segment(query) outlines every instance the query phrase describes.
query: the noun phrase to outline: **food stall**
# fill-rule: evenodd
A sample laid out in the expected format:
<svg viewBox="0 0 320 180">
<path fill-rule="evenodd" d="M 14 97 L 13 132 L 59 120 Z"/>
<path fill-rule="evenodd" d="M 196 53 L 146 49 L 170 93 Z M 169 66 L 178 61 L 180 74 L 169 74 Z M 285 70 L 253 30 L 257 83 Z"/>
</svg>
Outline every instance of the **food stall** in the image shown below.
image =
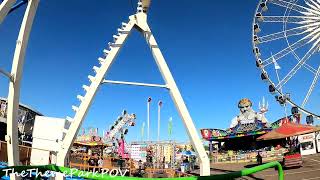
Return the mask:
<svg viewBox="0 0 320 180">
<path fill-rule="evenodd" d="M 306 155 L 315 154 L 317 153 L 316 148 L 316 138 L 315 133 L 312 133 L 308 134 L 300 135 L 298 138 L 300 146 L 300 149 L 301 155 Z"/>
</svg>

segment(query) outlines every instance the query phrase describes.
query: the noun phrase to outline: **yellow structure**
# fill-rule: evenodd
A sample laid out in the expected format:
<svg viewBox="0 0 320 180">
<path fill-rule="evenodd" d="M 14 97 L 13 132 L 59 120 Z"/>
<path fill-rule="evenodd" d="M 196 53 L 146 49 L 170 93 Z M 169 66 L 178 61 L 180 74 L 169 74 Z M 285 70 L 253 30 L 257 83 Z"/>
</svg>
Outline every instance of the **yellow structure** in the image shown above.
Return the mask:
<svg viewBox="0 0 320 180">
<path fill-rule="evenodd" d="M 163 155 L 165 158 L 165 162 L 170 162 L 170 158 L 171 159 L 173 158 L 174 150 L 173 144 L 165 144 L 163 147 Z"/>
</svg>

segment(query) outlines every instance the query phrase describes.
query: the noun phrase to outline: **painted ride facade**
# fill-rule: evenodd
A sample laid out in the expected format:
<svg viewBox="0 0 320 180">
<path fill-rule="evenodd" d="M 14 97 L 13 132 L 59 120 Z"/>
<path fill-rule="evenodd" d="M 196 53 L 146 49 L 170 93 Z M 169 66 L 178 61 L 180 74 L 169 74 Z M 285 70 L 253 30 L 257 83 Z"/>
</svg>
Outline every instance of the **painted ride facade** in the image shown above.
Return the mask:
<svg viewBox="0 0 320 180">
<path fill-rule="evenodd" d="M 268 123 L 264 115 L 268 110 L 268 108 L 264 101 L 259 106 L 260 112 L 254 112 L 252 109 L 252 104 L 250 100 L 246 99 L 241 99 L 237 107 L 240 109 L 240 114 L 233 119 L 229 128 L 225 130 L 221 129 L 200 129 L 202 138 L 209 142 L 209 156 L 211 157 L 211 161 L 215 163 L 224 162 L 255 162 L 259 153 L 265 161 L 274 160 L 281 160 L 284 154 L 288 152 L 290 144 L 288 138 L 275 138 L 266 140 L 258 138 L 288 123 L 296 124 L 300 124 L 301 114 L 296 113 L 280 119 L 272 123 Z M 312 150 L 307 150 L 315 153 L 316 141 L 317 134 L 313 133 L 310 137 L 315 144 L 310 145 L 309 141 L 308 142 L 305 149 L 312 147 Z M 297 127 L 293 132 L 298 132 L 303 127 Z M 296 145 L 302 144 L 302 141 L 297 139 Z M 304 137 L 306 135 L 302 135 L 298 138 Z"/>
</svg>

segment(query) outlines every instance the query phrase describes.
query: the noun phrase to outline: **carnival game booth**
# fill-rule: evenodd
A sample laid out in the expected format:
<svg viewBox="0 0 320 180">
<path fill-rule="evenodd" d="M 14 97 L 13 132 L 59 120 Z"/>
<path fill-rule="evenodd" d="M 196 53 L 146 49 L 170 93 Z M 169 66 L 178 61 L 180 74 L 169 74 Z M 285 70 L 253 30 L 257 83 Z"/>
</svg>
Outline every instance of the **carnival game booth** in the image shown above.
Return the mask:
<svg viewBox="0 0 320 180">
<path fill-rule="evenodd" d="M 237 162 L 241 161 L 248 162 L 256 160 L 257 152 L 260 152 L 260 154 L 265 160 L 269 160 L 282 159 L 284 153 L 288 152 L 288 149 L 286 148 L 287 142 L 285 138 L 274 138 L 268 139 L 260 138 L 266 134 L 278 128 L 287 123 L 298 124 L 300 121 L 300 114 L 297 114 L 282 118 L 269 125 L 258 121 L 255 123 L 240 124 L 240 123 L 233 128 L 230 128 L 226 130 L 216 129 L 201 129 L 201 134 L 203 139 L 209 141 L 209 146 L 210 154 L 213 158 L 213 162 Z M 215 144 L 215 147 L 212 145 Z"/>
<path fill-rule="evenodd" d="M 106 148 L 110 148 L 110 145 L 104 143 L 101 137 L 96 134 L 94 136 L 91 132 L 90 134 L 85 134 L 78 136 L 75 142 L 74 143 L 70 153 L 70 167 L 85 170 L 91 170 L 97 168 L 98 170 L 99 166 L 98 162 L 103 165 L 105 166 L 109 166 L 112 164 L 110 158 L 106 156 L 104 152 Z M 104 162 L 99 162 L 102 160 Z"/>
<path fill-rule="evenodd" d="M 279 157 L 285 149 L 281 148 L 282 140 L 268 141 L 257 141 L 257 138 L 266 133 L 271 131 L 272 128 L 266 126 L 260 122 L 242 125 L 239 125 L 232 129 L 225 130 L 217 129 L 201 129 L 201 134 L 203 138 L 209 142 L 209 153 L 212 158 L 212 162 L 247 162 L 256 161 L 257 152 L 260 151 L 262 157 L 272 159 L 281 158 Z M 213 142 L 215 142 L 215 147 L 212 146 Z"/>
<path fill-rule="evenodd" d="M 266 141 L 256 141 L 259 137 L 275 129 L 280 127 L 287 122 L 300 123 L 301 114 L 293 113 L 292 115 L 282 118 L 270 124 L 266 119 L 265 114 L 268 110 L 268 103 L 265 104 L 264 97 L 261 104 L 259 101 L 259 112 L 255 112 L 252 108 L 252 103 L 249 99 L 245 98 L 239 101 L 238 106 L 240 113 L 235 117 L 232 120 L 229 128 L 225 130 L 219 129 L 201 129 L 201 134 L 203 139 L 209 141 L 209 153 L 212 158 L 212 162 L 247 162 L 256 161 L 258 153 L 262 156 L 264 160 L 270 160 L 281 159 L 284 153 L 287 152 L 285 139 L 274 139 Z M 211 146 L 215 141 L 215 147 Z"/>
<path fill-rule="evenodd" d="M 70 161 L 69 166 L 72 168 L 76 168 L 80 170 L 93 171 L 98 171 L 102 169 L 115 169 L 122 168 L 128 169 L 130 173 L 134 168 L 133 164 L 130 159 L 123 159 L 114 151 L 111 152 L 110 150 L 115 148 L 113 144 L 109 144 L 104 142 L 101 137 L 97 136 L 86 136 L 82 137 L 79 137 L 84 139 L 81 141 L 75 141 L 71 150 L 70 157 Z"/>
<path fill-rule="evenodd" d="M 256 138 L 272 130 L 271 128 L 267 127 L 260 126 L 261 124 L 259 121 L 257 124 L 253 123 L 243 125 L 239 125 L 234 128 L 224 132 L 220 130 L 216 129 L 212 129 L 211 133 L 213 133 L 211 140 L 220 141 L 220 142 L 224 142 L 224 145 L 225 149 L 232 150 L 250 150 L 253 148 L 258 148 L 261 146 L 255 142 Z M 216 132 L 218 131 L 219 133 Z"/>
<path fill-rule="evenodd" d="M 276 128 L 270 132 L 258 138 L 258 140 L 263 140 L 286 139 L 286 143 L 290 146 L 288 148 L 288 152 L 284 154 L 283 163 L 284 167 L 302 166 L 302 156 L 305 155 L 316 154 L 316 139 L 315 132 L 319 132 L 320 128 L 310 125 L 304 125 L 288 121 L 284 123 L 280 127 Z"/>
</svg>

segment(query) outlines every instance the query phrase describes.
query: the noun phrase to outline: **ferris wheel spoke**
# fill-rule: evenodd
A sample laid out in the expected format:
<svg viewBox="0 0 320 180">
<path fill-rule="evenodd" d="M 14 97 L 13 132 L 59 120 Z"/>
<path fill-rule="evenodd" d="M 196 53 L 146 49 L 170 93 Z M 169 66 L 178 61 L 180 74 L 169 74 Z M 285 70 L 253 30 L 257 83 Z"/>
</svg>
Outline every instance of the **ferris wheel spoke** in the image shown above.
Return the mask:
<svg viewBox="0 0 320 180">
<path fill-rule="evenodd" d="M 296 11 L 300 13 L 304 13 L 308 12 L 313 11 L 312 9 L 301 6 L 293 3 L 280 0 L 269 0 L 268 2 L 282 7 L 290 9 Z"/>
<path fill-rule="evenodd" d="M 316 10 L 316 11 L 320 9 L 320 4 L 319 4 L 314 0 L 305 0 L 305 2 L 308 6 L 314 10 Z"/>
<path fill-rule="evenodd" d="M 311 66 L 306 63 L 303 65 L 303 66 L 312 73 L 315 74 L 316 74 L 317 70 Z"/>
<path fill-rule="evenodd" d="M 300 61 L 299 61 L 297 65 L 295 65 L 293 69 L 291 69 L 289 73 L 276 85 L 277 90 L 278 89 L 282 89 L 282 88 L 296 73 L 301 67 L 311 56 L 318 48 L 318 40 L 317 43 L 313 45 Z"/>
<path fill-rule="evenodd" d="M 298 27 L 275 33 L 274 33 L 259 37 L 258 41 L 260 42 L 258 43 L 263 43 L 275 40 L 280 39 L 291 36 L 300 35 L 305 33 L 308 32 L 307 27 L 305 26 L 301 26 L 299 27 Z"/>
<path fill-rule="evenodd" d="M 296 42 L 290 46 L 289 46 L 282 50 L 272 56 L 268 58 L 262 62 L 264 66 L 267 66 L 273 63 L 273 61 L 277 61 L 288 54 L 292 51 L 304 46 L 305 45 L 309 43 L 309 39 L 307 36 L 303 38 Z"/>
<path fill-rule="evenodd" d="M 320 75 L 320 66 L 319 66 L 312 82 L 307 93 L 301 106 L 303 108 L 306 104 L 314 88 L 316 83 L 317 83 L 319 75 Z"/>
<path fill-rule="evenodd" d="M 268 23 L 280 22 L 281 23 L 289 23 L 304 24 L 313 23 L 320 19 L 318 17 L 310 16 L 263 16 L 263 20 L 261 21 Z"/>
</svg>

